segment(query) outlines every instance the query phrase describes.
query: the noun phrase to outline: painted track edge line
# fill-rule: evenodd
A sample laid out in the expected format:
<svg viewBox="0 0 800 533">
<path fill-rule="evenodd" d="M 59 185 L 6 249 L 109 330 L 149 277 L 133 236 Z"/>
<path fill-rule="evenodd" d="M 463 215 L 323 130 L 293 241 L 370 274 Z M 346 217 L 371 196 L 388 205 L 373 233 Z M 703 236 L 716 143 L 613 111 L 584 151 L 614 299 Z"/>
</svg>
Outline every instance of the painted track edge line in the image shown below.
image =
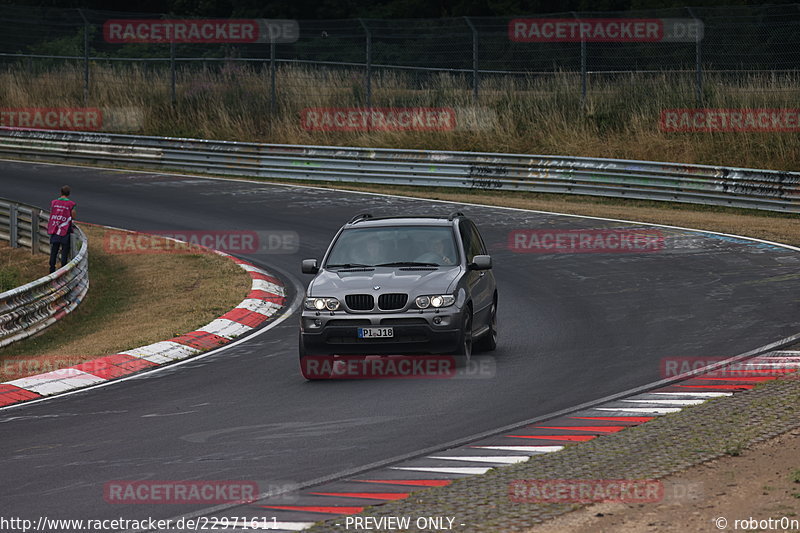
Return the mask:
<svg viewBox="0 0 800 533">
<path fill-rule="evenodd" d="M 490 430 L 445 443 L 436 445 L 365 465 L 351 468 L 294 485 L 290 488 L 258 494 L 253 501 L 245 503 L 226 503 L 185 514 L 170 517 L 173 521 L 183 518 L 188 519 L 255 504 L 270 497 L 277 496 L 290 491 L 299 491 L 318 485 L 351 477 L 416 458 L 422 458 L 437 452 L 470 444 L 470 443 L 552 419 L 587 409 L 625 397 L 639 394 L 648 390 L 661 388 L 667 384 L 678 382 L 709 371 L 710 366 L 625 391 L 542 415 L 525 421 Z M 779 347 L 794 344 L 800 341 L 799 333 L 732 357 L 712 366 L 714 368 L 774 350 Z M 129 530 L 124 533 L 150 533 L 158 530 Z"/>
<path fill-rule="evenodd" d="M 207 350 L 200 349 L 186 344 L 177 344 L 176 339 L 198 332 L 210 333 L 203 330 L 220 318 L 218 317 L 207 324 L 200 326 L 191 332 L 187 332 L 172 338 L 143 346 L 124 350 L 115 354 L 108 354 L 80 363 L 86 364 L 116 355 L 125 355 L 145 349 L 156 344 L 171 342 L 176 344 L 177 351 L 194 352 L 187 355 L 180 354 L 165 362 L 157 363 L 154 367 L 138 369 L 119 377 L 104 378 L 96 375 L 102 381 L 84 385 L 70 386 L 65 390 L 51 394 L 42 394 L 27 388 L 23 384 L 17 385 L 15 381 L 34 379 L 42 379 L 42 385 L 49 382 L 43 378 L 49 374 L 65 374 L 64 378 L 53 377 L 52 383 L 60 383 L 73 367 L 69 367 L 42 374 L 28 376 L 0 384 L 15 386 L 26 392 L 33 392 L 41 396 L 33 399 L 21 399 L 14 402 L 0 407 L 0 411 L 26 405 L 30 405 L 80 392 L 84 392 L 92 389 L 138 377 L 164 368 L 173 366 L 217 353 L 223 348 L 228 348 L 268 330 L 293 314 L 299 306 L 297 298 L 287 307 L 284 294 L 284 303 L 274 308 L 274 314 L 264 315 L 264 320 L 258 326 L 247 326 L 250 330 L 242 334 L 242 338 L 237 340 L 227 339 L 218 347 Z M 220 251 L 205 247 L 201 247 L 214 254 L 227 258 L 243 269 L 251 279 L 251 286 L 249 292 L 253 290 L 253 283 L 257 278 L 253 275 L 258 273 L 269 276 L 272 272 L 260 269 L 247 260 Z M 144 234 L 142 232 L 83 222 L 83 224 L 135 234 Z M 170 357 L 162 352 L 157 352 L 147 357 L 159 356 Z M 145 355 L 130 355 L 136 359 L 142 359 L 147 360 Z M 279 271 L 282 277 L 287 275 L 278 269 L 269 266 L 272 271 Z M 287 285 L 282 283 L 279 287 L 283 294 Z M 297 285 L 297 281 L 288 276 L 293 285 Z M 272 319 L 268 327 L 259 327 Z M 167 237 L 167 239 L 182 243 L 181 241 Z M 246 269 L 245 264 L 254 268 Z M 90 371 L 88 375 L 95 377 Z M 279 317 L 272 320 L 275 315 Z"/>
</svg>

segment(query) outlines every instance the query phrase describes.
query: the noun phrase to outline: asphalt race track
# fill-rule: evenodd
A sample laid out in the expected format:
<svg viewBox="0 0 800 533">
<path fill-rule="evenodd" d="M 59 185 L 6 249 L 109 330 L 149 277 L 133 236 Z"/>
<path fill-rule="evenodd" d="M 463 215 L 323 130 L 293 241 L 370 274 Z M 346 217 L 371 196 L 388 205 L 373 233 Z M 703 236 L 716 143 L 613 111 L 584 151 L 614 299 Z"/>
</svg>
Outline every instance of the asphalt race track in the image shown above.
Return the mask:
<svg viewBox="0 0 800 533">
<path fill-rule="evenodd" d="M 167 518 L 200 510 L 203 506 L 106 503 L 103 486 L 114 480 L 255 480 L 261 483 L 305 483 L 536 417 L 661 379 L 661 363 L 668 358 L 731 356 L 796 333 L 800 306 L 796 291 L 800 254 L 783 248 L 686 231 L 663 229 L 664 249 L 645 253 L 519 253 L 508 248 L 509 233 L 516 230 L 629 228 L 633 225 L 601 220 L 265 184 L 0 161 L 0 196 L 45 207 L 63 184 L 71 184 L 79 220 L 136 230 L 290 230 L 300 234 L 299 253 L 243 256 L 284 278 L 291 298 L 311 278 L 300 273 L 300 259 L 321 256 L 335 231 L 357 212 L 369 211 L 376 215 L 464 212 L 475 220 L 491 249 L 499 290 L 499 347 L 494 353 L 496 374 L 460 380 L 419 379 L 307 382 L 300 376 L 297 358 L 297 318 L 293 316 L 269 330 L 220 353 L 98 389 L 0 411 L 0 507 L 3 515 L 26 518 Z"/>
</svg>

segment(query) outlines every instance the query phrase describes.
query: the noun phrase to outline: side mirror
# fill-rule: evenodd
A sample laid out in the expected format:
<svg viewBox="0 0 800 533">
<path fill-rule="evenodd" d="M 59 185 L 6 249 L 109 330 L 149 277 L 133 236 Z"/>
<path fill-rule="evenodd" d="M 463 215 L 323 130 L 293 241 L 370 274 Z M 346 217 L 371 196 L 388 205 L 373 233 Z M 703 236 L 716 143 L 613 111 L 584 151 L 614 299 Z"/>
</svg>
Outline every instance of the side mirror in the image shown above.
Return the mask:
<svg viewBox="0 0 800 533">
<path fill-rule="evenodd" d="M 316 259 L 304 259 L 301 264 L 301 269 L 304 274 L 316 274 L 319 270 Z"/>
<path fill-rule="evenodd" d="M 474 270 L 487 270 L 492 268 L 492 261 L 490 255 L 475 255 L 473 258 L 473 262 L 468 265 L 469 269 Z"/>
</svg>

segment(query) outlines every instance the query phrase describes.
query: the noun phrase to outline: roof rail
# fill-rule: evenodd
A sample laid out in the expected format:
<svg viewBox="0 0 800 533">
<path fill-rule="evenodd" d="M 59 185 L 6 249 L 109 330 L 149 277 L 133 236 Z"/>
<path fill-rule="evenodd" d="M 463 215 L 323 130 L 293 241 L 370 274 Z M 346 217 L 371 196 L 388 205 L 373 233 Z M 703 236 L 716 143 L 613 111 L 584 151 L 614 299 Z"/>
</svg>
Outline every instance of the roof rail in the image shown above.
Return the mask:
<svg viewBox="0 0 800 533">
<path fill-rule="evenodd" d="M 462 213 L 464 212 L 456 211 L 449 214 L 448 219 L 450 221 L 457 217 L 461 217 L 466 216 Z"/>
<path fill-rule="evenodd" d="M 348 223 L 353 224 L 363 220 L 369 219 L 373 218 L 371 214 L 367 213 L 363 213 L 355 216 Z"/>
</svg>

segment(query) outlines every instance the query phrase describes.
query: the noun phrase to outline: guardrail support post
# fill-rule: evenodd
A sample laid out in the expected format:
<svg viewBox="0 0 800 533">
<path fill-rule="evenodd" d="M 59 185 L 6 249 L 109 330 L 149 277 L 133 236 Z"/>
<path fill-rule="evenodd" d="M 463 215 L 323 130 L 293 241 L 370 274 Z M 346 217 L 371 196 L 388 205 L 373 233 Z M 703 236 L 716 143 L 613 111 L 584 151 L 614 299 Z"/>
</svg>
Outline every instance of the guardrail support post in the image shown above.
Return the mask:
<svg viewBox="0 0 800 533">
<path fill-rule="evenodd" d="M 18 241 L 18 209 L 17 204 L 11 203 L 9 210 L 9 221 L 10 225 L 9 234 L 10 237 L 9 244 L 11 248 L 15 248 L 19 246 Z"/>
<path fill-rule="evenodd" d="M 37 208 L 31 210 L 31 251 L 32 255 L 36 255 L 39 251 L 39 240 L 40 242 L 39 226 L 40 214 L 41 210 Z"/>
</svg>

